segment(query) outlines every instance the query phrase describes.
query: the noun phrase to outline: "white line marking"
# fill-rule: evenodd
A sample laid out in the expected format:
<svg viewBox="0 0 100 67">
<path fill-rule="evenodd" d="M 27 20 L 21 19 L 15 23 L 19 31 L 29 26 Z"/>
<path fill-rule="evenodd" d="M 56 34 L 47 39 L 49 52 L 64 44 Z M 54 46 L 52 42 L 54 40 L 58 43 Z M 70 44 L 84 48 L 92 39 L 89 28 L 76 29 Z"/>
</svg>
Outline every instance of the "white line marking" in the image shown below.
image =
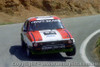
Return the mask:
<svg viewBox="0 0 100 67">
<path fill-rule="evenodd" d="M 80 52 L 81 56 L 85 63 L 92 64 L 88 59 L 86 55 L 86 51 L 85 53 L 87 44 L 89 42 L 91 38 L 93 38 L 96 34 L 100 33 L 100 29 L 96 31 L 90 35 L 85 39 L 81 45 L 80 50 Z M 96 67 L 93 65 L 94 66 L 90 65 L 89 65 L 89 67 Z"/>
</svg>

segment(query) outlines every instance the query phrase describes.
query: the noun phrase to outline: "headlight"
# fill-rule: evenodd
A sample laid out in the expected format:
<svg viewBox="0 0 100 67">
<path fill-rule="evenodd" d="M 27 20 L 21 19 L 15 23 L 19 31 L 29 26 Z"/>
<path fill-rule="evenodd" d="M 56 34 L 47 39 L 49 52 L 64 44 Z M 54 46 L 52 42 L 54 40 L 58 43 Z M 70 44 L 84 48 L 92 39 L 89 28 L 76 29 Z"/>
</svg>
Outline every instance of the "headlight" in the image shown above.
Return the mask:
<svg viewBox="0 0 100 67">
<path fill-rule="evenodd" d="M 73 40 L 68 40 L 68 44 L 72 44 L 73 42 Z"/>
<path fill-rule="evenodd" d="M 36 43 L 34 43 L 33 46 L 36 47 L 39 45 Z"/>
<path fill-rule="evenodd" d="M 43 45 L 43 43 L 39 43 L 39 45 Z"/>
<path fill-rule="evenodd" d="M 43 43 L 33 43 L 34 48 L 35 47 L 43 45 Z"/>
</svg>

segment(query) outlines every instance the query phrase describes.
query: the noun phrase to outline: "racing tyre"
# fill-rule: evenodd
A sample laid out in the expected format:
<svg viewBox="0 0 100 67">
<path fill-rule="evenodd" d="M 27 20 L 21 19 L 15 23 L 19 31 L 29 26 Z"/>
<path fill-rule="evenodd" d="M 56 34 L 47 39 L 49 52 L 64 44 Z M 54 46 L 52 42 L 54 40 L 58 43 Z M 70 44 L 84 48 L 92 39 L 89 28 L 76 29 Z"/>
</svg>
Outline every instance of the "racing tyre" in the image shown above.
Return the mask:
<svg viewBox="0 0 100 67">
<path fill-rule="evenodd" d="M 26 49 L 27 48 L 26 44 L 23 39 L 22 34 L 21 36 L 21 44 L 23 49 Z"/>
<path fill-rule="evenodd" d="M 28 58 L 32 57 L 32 54 L 30 49 L 28 47 L 26 51 L 28 57 L 30 57 Z"/>
<path fill-rule="evenodd" d="M 73 48 L 73 51 L 71 52 L 66 52 L 66 55 L 69 56 L 74 56 L 76 53 L 76 48 L 74 44 L 72 48 Z"/>
</svg>

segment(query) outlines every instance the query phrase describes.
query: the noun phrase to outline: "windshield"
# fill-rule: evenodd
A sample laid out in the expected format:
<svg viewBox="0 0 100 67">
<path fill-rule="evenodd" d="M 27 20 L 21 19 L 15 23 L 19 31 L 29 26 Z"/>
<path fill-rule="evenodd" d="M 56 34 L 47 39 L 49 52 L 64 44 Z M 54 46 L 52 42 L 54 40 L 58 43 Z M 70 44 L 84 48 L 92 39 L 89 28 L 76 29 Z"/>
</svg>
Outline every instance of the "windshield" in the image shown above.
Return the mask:
<svg viewBox="0 0 100 67">
<path fill-rule="evenodd" d="M 32 31 L 36 30 L 40 30 L 53 29 L 59 29 L 64 28 L 60 20 L 39 20 L 31 22 L 30 26 L 30 30 L 34 30 Z"/>
</svg>

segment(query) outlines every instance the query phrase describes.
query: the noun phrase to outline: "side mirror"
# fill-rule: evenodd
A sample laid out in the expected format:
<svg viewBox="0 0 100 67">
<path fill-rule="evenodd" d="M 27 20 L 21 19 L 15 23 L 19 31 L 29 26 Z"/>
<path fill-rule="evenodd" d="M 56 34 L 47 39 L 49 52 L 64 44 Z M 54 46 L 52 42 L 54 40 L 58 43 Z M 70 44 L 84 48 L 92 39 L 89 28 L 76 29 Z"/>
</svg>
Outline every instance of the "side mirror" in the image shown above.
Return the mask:
<svg viewBox="0 0 100 67">
<path fill-rule="evenodd" d="M 26 32 L 28 31 L 24 29 L 23 31 Z"/>
<path fill-rule="evenodd" d="M 27 31 L 24 27 L 23 30 L 24 32 L 28 32 Z"/>
</svg>

